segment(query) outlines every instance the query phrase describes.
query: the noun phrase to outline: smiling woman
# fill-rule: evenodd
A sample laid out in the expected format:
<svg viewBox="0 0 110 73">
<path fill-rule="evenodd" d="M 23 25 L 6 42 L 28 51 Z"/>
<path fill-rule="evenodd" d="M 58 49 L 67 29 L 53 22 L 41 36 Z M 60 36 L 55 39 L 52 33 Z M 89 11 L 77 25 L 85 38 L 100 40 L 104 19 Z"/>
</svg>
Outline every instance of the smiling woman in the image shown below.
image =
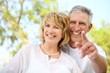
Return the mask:
<svg viewBox="0 0 110 73">
<path fill-rule="evenodd" d="M 29 43 L 23 46 L 14 57 L 6 66 L 1 69 L 0 73 L 81 73 L 81 72 L 78 66 L 74 60 L 68 55 L 62 51 L 60 50 L 66 45 L 69 40 L 69 37 L 68 30 L 67 30 L 69 26 L 69 17 L 63 13 L 51 12 L 52 13 L 48 13 L 44 18 L 42 25 L 42 38 L 43 40 L 41 44 L 39 45 L 37 45 L 33 43 Z"/>
<path fill-rule="evenodd" d="M 63 46 L 64 47 L 64 45 L 60 45 L 60 44 L 64 44 L 67 43 L 69 41 L 69 35 L 68 35 L 68 31 L 67 30 L 68 27 L 69 27 L 69 17 L 68 16 L 65 16 L 65 14 L 59 13 L 59 14 L 55 14 L 55 13 L 49 13 L 49 14 L 47 14 L 44 18 L 43 22 L 43 21 L 41 26 L 42 28 L 41 29 L 42 29 L 42 34 L 41 34 L 42 41 L 44 43 L 44 36 L 45 36 L 45 33 L 44 32 L 46 32 L 48 30 L 50 31 L 47 33 L 47 35 L 50 33 L 51 35 L 48 36 L 52 37 L 53 34 L 55 38 L 55 35 L 54 32 L 56 31 L 58 33 L 61 36 L 61 38 L 59 38 L 59 41 L 61 39 L 61 41 L 63 41 L 63 42 L 59 43 L 59 46 L 61 48 L 61 46 Z M 58 33 L 60 31 L 61 33 Z M 46 30 L 44 31 L 44 29 Z M 61 25 L 61 24 L 63 24 Z M 46 39 L 46 37 L 45 38 Z M 64 40 L 64 41 L 63 40 Z"/>
</svg>

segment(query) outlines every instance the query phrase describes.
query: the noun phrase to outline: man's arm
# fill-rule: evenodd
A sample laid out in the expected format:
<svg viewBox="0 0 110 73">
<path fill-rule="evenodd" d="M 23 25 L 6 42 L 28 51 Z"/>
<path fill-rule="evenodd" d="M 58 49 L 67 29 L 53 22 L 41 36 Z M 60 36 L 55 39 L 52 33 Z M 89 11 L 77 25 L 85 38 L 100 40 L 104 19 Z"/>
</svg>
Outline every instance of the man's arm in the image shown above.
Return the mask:
<svg viewBox="0 0 110 73">
<path fill-rule="evenodd" d="M 98 53 L 98 49 L 96 47 L 92 42 L 88 41 L 87 37 L 86 37 L 84 32 L 82 32 L 82 42 L 81 43 L 79 42 L 75 43 L 75 44 L 79 49 L 81 56 L 81 58 L 85 57 L 87 55 L 91 61 L 92 66 L 95 72 L 98 73 L 106 73 L 107 69 L 107 60 L 102 56 Z"/>
<path fill-rule="evenodd" d="M 90 57 L 92 66 L 93 66 L 95 72 L 98 73 L 106 73 L 107 71 L 107 63 L 106 59 L 102 56 L 98 54 L 97 55 L 95 59 L 94 57 L 94 59 Z"/>
</svg>

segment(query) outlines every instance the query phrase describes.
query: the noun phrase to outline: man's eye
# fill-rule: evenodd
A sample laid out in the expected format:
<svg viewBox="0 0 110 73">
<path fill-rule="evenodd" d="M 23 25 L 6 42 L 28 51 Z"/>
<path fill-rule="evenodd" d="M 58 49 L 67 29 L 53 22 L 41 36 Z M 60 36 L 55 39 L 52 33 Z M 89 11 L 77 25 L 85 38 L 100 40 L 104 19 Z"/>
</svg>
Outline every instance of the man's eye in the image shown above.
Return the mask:
<svg viewBox="0 0 110 73">
<path fill-rule="evenodd" d="M 70 21 L 70 24 L 75 24 L 77 22 L 73 21 Z"/>
<path fill-rule="evenodd" d="M 87 25 L 83 22 L 78 23 L 81 25 Z"/>
</svg>

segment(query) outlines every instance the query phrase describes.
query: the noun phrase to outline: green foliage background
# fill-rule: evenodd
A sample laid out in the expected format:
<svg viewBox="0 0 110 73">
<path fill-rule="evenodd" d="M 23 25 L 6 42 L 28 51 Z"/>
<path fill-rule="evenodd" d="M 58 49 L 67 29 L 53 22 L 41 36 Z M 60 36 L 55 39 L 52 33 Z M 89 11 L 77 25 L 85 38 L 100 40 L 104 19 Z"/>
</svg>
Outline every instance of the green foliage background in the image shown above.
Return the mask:
<svg viewBox="0 0 110 73">
<path fill-rule="evenodd" d="M 106 23 L 103 19 L 102 21 L 102 27 L 100 28 L 95 28 L 95 27 L 91 30 L 90 34 L 92 39 L 93 39 L 93 41 L 102 47 L 105 52 L 107 56 L 108 67 L 107 72 L 108 73 L 110 73 L 110 23 Z"/>
<path fill-rule="evenodd" d="M 8 47 L 7 48 L 15 47 L 15 49 L 11 52 L 10 52 L 13 56 L 21 47 L 21 46 L 25 44 L 29 40 L 27 36 L 29 35 L 23 30 L 25 26 L 29 25 L 28 24 L 21 21 L 26 21 L 33 22 L 35 24 L 40 24 L 40 23 L 42 19 L 45 15 L 46 14 L 51 11 L 58 11 L 58 4 L 56 0 L 0 0 L 0 43 L 1 47 L 3 45 L 5 40 L 8 39 L 10 39 L 12 43 L 8 44 Z M 107 57 L 108 65 L 108 69 L 107 73 L 110 73 L 110 31 L 109 33 L 110 29 L 110 24 L 105 22 L 106 21 L 102 20 L 102 27 L 99 29 L 98 29 L 94 27 L 91 31 L 90 33 L 91 37 L 95 43 L 96 43 L 102 47 L 106 53 Z M 26 7 L 25 4 L 29 1 L 31 3 L 30 6 L 31 8 Z M 14 46 L 13 43 L 20 40 L 21 40 L 21 42 L 17 44 L 19 45 Z M 21 26 L 24 25 L 24 27 Z M 29 24 L 31 25 L 30 22 Z M 10 33 L 12 34 L 9 34 Z"/>
<path fill-rule="evenodd" d="M 0 45 L 3 45 L 5 40 L 7 39 L 11 40 L 12 43 L 8 44 L 9 46 L 6 48 L 10 48 L 14 46 L 13 43 L 15 43 L 15 42 L 20 40 L 21 42 L 17 45 L 15 47 L 16 49 L 12 52 L 10 52 L 14 55 L 21 47 L 21 46 L 27 42 L 28 42 L 29 38 L 28 40 L 28 35 L 23 29 L 28 25 L 32 26 L 31 25 L 31 23 L 29 23 L 30 21 L 31 22 L 36 25 L 40 24 L 40 23 L 42 19 L 45 15 L 46 14 L 51 11 L 57 11 L 58 9 L 58 5 L 56 0 L 0 0 Z M 25 23 L 25 21 L 29 21 L 28 22 L 28 23 Z"/>
</svg>

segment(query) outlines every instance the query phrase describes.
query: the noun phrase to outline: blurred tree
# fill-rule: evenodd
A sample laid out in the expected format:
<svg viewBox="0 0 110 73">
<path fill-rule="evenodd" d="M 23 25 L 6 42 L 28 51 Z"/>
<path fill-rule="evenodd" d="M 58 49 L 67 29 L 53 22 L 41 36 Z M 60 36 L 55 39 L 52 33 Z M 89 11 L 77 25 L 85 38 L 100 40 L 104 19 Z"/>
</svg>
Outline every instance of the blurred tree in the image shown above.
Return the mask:
<svg viewBox="0 0 110 73">
<path fill-rule="evenodd" d="M 8 49 L 12 47 L 16 48 L 15 51 L 12 52 L 12 54 L 15 54 L 18 50 L 19 49 L 20 49 L 22 45 L 26 43 L 28 40 L 28 35 L 24 30 L 27 25 L 38 24 L 42 21 L 41 20 L 44 16 L 46 14 L 51 11 L 57 11 L 58 9 L 56 0 L 0 0 L 0 45 L 6 44 L 5 43 L 5 42 L 8 38 L 11 42 L 8 44 L 7 49 Z M 16 47 L 14 46 L 14 43 L 17 41 L 19 41 L 18 45 L 16 45 Z"/>
<path fill-rule="evenodd" d="M 90 33 L 94 42 L 101 46 L 105 52 L 107 56 L 108 65 L 108 69 L 107 73 L 110 73 L 110 23 L 106 23 L 103 19 L 102 22 L 102 27 L 98 29 L 94 27 L 91 31 Z"/>
</svg>

